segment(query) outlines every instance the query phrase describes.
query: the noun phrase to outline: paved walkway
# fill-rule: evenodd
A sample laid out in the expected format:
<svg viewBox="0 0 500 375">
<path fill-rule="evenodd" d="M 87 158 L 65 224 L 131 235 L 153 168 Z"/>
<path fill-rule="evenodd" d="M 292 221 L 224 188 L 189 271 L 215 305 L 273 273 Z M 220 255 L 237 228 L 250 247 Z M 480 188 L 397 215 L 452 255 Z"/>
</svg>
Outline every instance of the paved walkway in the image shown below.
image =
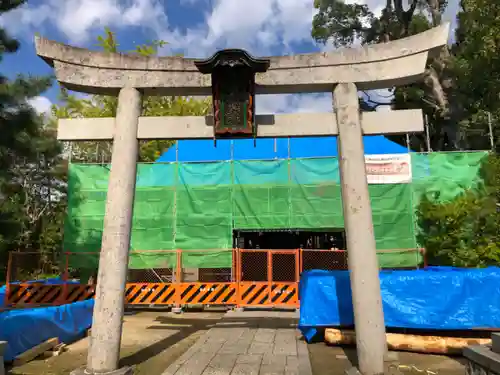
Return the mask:
<svg viewBox="0 0 500 375">
<path fill-rule="evenodd" d="M 296 328 L 298 314 L 286 312 L 274 312 L 254 311 L 252 312 L 229 312 L 223 317 L 222 321 L 208 331 L 186 352 L 165 371 L 162 375 L 308 375 L 312 375 L 308 349 Z"/>
</svg>

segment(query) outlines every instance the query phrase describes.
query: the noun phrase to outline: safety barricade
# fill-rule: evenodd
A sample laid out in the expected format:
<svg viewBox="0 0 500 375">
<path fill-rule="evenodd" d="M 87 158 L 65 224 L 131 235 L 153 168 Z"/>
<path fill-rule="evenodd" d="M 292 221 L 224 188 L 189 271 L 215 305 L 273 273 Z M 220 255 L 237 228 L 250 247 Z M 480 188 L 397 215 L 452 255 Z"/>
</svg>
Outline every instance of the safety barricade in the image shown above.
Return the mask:
<svg viewBox="0 0 500 375">
<path fill-rule="evenodd" d="M 221 251 L 227 268 L 202 268 L 196 262 L 196 256 L 191 256 L 194 250 L 140 251 L 131 252 L 125 295 L 125 304 L 132 306 L 169 306 L 180 307 L 196 305 L 209 306 L 225 305 L 243 307 L 297 308 L 299 304 L 298 288 L 301 273 L 311 269 L 340 270 L 347 270 L 347 251 L 334 249 L 325 250 L 291 249 L 276 250 L 264 249 L 229 249 Z M 52 279 L 36 281 L 36 277 L 47 275 L 40 272 L 40 253 L 19 253 L 13 252 L 9 256 L 5 302 L 6 307 L 27 307 L 65 304 L 95 298 L 99 253 L 65 253 L 60 264 L 60 273 L 54 272 Z M 399 251 L 421 252 L 425 259 L 425 254 L 422 249 L 408 249 Z M 30 272 L 29 267 L 37 266 L 37 272 Z"/>
<path fill-rule="evenodd" d="M 241 307 L 255 307 L 259 306 L 270 307 L 298 307 L 298 283 L 300 276 L 300 250 L 246 250 L 240 249 L 237 253 L 237 266 L 238 290 L 237 305 Z"/>
<path fill-rule="evenodd" d="M 178 291 L 178 284 L 172 283 L 126 283 L 125 299 L 125 303 L 131 305 L 175 305 L 176 292 Z"/>
<path fill-rule="evenodd" d="M 12 307 L 20 307 L 33 305 L 40 306 L 45 306 L 65 304 L 94 298 L 95 292 L 95 287 L 87 285 L 74 284 L 49 284 L 30 283 L 26 284 L 10 284 L 6 296 L 6 305 Z"/>
</svg>

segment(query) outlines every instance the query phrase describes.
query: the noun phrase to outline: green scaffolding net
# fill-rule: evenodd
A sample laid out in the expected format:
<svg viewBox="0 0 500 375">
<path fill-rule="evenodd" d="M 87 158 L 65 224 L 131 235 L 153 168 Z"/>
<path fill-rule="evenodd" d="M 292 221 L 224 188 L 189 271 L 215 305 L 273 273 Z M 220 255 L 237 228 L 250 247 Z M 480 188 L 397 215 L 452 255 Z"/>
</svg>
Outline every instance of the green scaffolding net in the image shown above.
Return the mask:
<svg viewBox="0 0 500 375">
<path fill-rule="evenodd" d="M 160 252 L 156 250 L 188 250 L 182 255 L 183 267 L 202 268 L 232 267 L 232 259 L 233 229 L 317 229 L 344 228 L 339 180 L 338 163 L 336 158 L 294 159 L 263 161 L 224 161 L 208 163 L 192 163 L 138 164 L 131 244 L 132 250 L 149 252 L 131 252 L 129 268 L 136 269 L 174 267 L 176 262 L 176 252 Z M 415 210 L 422 195 L 440 192 L 443 200 L 452 198 L 477 182 L 480 163 L 486 152 L 450 153 L 411 154 L 412 168 L 412 182 L 405 184 L 373 184 L 369 185 L 377 250 L 392 250 L 378 254 L 381 267 L 411 267 L 421 263 L 420 254 L 404 250 L 418 247 L 416 240 Z M 64 238 L 65 251 L 82 254 L 70 260 L 80 268 L 96 268 L 101 242 L 109 169 L 108 165 L 71 164 L 69 171 L 69 205 Z"/>
</svg>

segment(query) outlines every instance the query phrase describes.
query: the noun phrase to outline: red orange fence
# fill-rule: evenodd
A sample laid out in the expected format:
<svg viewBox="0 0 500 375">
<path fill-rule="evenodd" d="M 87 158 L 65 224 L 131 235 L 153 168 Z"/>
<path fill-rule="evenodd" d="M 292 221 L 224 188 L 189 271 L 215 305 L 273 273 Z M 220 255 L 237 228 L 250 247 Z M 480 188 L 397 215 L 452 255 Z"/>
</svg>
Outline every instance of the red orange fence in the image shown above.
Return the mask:
<svg viewBox="0 0 500 375">
<path fill-rule="evenodd" d="M 160 306 L 227 305 L 242 307 L 270 307 L 295 308 L 299 306 L 298 286 L 301 272 L 312 269 L 339 270 L 347 269 L 347 252 L 343 250 L 305 250 L 301 249 L 271 250 L 230 249 L 232 260 L 232 266 L 227 268 L 187 268 L 183 266 L 183 256 L 190 253 L 185 250 L 132 252 L 143 256 L 161 255 L 170 260 L 162 264 L 155 263 L 154 268 L 129 269 L 125 295 L 126 305 Z M 38 276 L 25 270 L 40 262 L 33 260 L 40 255 L 36 253 L 20 253 L 12 252 L 9 257 L 5 303 L 8 307 L 21 307 L 49 305 L 58 305 L 92 299 L 95 293 L 96 272 L 98 261 L 98 253 L 65 253 L 61 267 L 62 271 L 59 279 L 49 283 L 45 281 L 29 281 Z M 85 279 L 82 270 L 84 265 L 92 270 Z M 421 249 L 408 249 L 403 251 L 423 253 Z M 81 265 L 82 269 L 75 268 L 75 264 Z"/>
</svg>

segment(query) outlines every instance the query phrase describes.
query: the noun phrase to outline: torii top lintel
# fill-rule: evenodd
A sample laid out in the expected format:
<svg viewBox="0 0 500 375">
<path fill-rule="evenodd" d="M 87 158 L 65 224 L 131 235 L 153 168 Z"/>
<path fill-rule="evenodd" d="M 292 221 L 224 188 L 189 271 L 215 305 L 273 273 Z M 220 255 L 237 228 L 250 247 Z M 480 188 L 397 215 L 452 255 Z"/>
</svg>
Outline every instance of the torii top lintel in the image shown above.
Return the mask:
<svg viewBox="0 0 500 375">
<path fill-rule="evenodd" d="M 268 94 L 314 92 L 331 92 L 337 83 L 355 83 L 359 89 L 378 89 L 397 86 L 411 83 L 422 78 L 429 54 L 436 53 L 447 43 L 450 25 L 447 23 L 416 35 L 386 43 L 365 46 L 360 48 L 346 48 L 329 52 L 269 57 L 269 68 L 264 72 L 255 72 L 256 94 Z M 146 57 L 126 54 L 99 52 L 73 47 L 36 36 L 35 41 L 37 54 L 55 69 L 57 79 L 63 86 L 76 91 L 94 94 L 107 94 L 116 95 L 122 87 L 134 87 L 140 89 L 147 95 L 211 95 L 211 75 L 201 73 L 195 63 L 200 60 L 180 57 Z M 264 67 L 262 59 L 254 59 L 247 54 L 246 59 L 257 67 Z M 209 58 L 206 63 L 211 64 Z"/>
</svg>

